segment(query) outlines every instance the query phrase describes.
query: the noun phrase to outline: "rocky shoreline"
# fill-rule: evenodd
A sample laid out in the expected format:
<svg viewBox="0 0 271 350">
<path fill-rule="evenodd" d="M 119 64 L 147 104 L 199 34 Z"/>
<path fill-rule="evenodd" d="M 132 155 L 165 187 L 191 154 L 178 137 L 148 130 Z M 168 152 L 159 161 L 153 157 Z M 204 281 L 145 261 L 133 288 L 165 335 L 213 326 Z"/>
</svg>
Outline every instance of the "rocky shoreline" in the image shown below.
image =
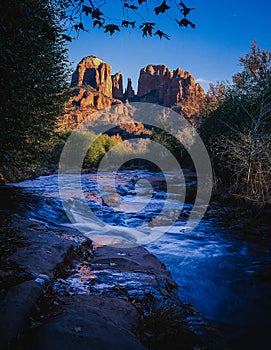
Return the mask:
<svg viewBox="0 0 271 350">
<path fill-rule="evenodd" d="M 92 242 L 77 231 L 67 228 L 50 229 L 43 224 L 19 216 L 2 213 L 0 216 L 1 224 L 1 290 L 0 309 L 1 315 L 0 340 L 0 349 L 73 349 L 89 349 L 90 343 L 92 349 L 178 349 L 228 349 L 220 334 L 195 310 L 190 306 L 182 303 L 178 297 L 176 284 L 162 262 L 142 247 L 129 248 L 93 247 Z"/>
</svg>

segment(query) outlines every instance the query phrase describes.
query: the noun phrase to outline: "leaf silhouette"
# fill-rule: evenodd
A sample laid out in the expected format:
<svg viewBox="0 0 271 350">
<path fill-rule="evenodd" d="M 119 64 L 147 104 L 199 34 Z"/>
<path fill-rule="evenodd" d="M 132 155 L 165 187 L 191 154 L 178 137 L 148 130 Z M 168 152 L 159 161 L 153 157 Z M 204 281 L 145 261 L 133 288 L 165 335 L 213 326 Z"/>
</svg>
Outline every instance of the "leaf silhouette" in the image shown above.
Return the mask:
<svg viewBox="0 0 271 350">
<path fill-rule="evenodd" d="M 92 11 L 92 8 L 85 5 L 83 5 L 82 8 L 82 12 L 84 12 L 87 16 L 92 13 L 93 9 Z"/>
<path fill-rule="evenodd" d="M 145 36 L 152 36 L 152 32 L 154 28 L 155 24 L 154 22 L 145 22 L 140 25 L 140 29 L 142 29 L 143 34 L 143 38 Z"/>
<path fill-rule="evenodd" d="M 78 31 L 79 31 L 79 29 L 83 31 L 87 31 L 85 32 L 89 31 L 85 29 L 82 22 L 81 22 L 78 24 L 74 25 L 75 30 Z"/>
<path fill-rule="evenodd" d="M 99 26 L 98 27 L 99 29 L 105 26 L 102 24 L 104 24 L 103 21 L 99 20 L 94 20 L 93 23 L 93 27 Z"/>
<path fill-rule="evenodd" d="M 165 13 L 169 8 L 170 10 L 170 5 L 169 7 L 166 3 L 166 0 L 164 0 L 161 5 L 155 8 L 154 11 L 156 14 L 157 16 L 160 13 Z"/>
<path fill-rule="evenodd" d="M 192 27 L 193 28 L 197 27 L 196 26 L 196 25 L 186 18 L 183 18 L 183 19 L 179 21 L 176 19 L 175 20 L 179 25 L 180 26 L 188 27 L 188 25 Z"/>
<path fill-rule="evenodd" d="M 135 24 L 136 22 L 135 21 L 131 22 L 129 21 L 123 20 L 121 25 L 126 28 L 128 28 L 129 24 L 132 28 L 135 28 Z"/>
<path fill-rule="evenodd" d="M 179 5 L 182 7 L 181 12 L 184 16 L 185 17 L 193 10 L 195 10 L 195 8 L 189 8 L 182 2 L 181 1 Z"/>
<path fill-rule="evenodd" d="M 103 13 L 97 8 L 93 10 L 92 13 L 92 19 L 102 20 L 101 16 L 103 16 Z"/>
<path fill-rule="evenodd" d="M 125 2 L 124 7 L 135 10 L 139 9 L 138 8 L 138 7 L 134 5 L 130 5 L 126 3 Z"/>
<path fill-rule="evenodd" d="M 62 34 L 62 38 L 67 41 L 72 42 L 72 37 L 68 36 L 69 35 Z"/>
<path fill-rule="evenodd" d="M 169 34 L 168 36 L 166 33 L 165 33 L 159 30 L 157 30 L 154 35 L 158 35 L 160 39 L 160 41 L 162 37 L 167 38 L 165 39 L 170 40 Z"/>
<path fill-rule="evenodd" d="M 120 30 L 119 26 L 118 26 L 114 24 L 109 24 L 104 27 L 105 29 L 105 33 L 108 32 L 110 33 L 111 36 L 115 31 L 120 31 Z"/>
</svg>

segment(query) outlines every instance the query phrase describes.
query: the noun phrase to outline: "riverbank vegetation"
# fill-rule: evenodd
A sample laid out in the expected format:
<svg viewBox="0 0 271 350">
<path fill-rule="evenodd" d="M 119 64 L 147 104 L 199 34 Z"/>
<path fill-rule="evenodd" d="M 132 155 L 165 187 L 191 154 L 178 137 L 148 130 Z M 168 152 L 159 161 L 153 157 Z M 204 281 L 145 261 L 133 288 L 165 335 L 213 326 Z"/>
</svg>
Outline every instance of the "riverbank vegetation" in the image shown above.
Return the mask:
<svg viewBox="0 0 271 350">
<path fill-rule="evenodd" d="M 199 130 L 211 157 L 216 181 L 215 185 L 218 191 L 228 192 L 232 197 L 260 206 L 264 206 L 270 202 L 271 166 L 271 51 L 259 49 L 255 40 L 250 51 L 245 56 L 240 58 L 241 72 L 234 75 L 232 83 L 222 83 L 212 87 L 207 97 L 206 116 Z"/>
</svg>

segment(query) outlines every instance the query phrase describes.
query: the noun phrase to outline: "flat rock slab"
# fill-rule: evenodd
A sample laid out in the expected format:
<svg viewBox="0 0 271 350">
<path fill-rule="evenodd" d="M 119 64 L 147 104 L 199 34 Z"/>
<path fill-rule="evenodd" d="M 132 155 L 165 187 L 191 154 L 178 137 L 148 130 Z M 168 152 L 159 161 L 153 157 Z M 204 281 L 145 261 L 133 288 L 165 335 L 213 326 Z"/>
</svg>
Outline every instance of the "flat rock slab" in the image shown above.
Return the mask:
<svg viewBox="0 0 271 350">
<path fill-rule="evenodd" d="M 59 298 L 60 304 L 64 306 L 62 313 L 56 317 L 48 320 L 38 329 L 30 348 L 31 350 L 38 349 L 43 350 L 56 349 L 80 350 L 95 349 L 100 350 L 114 349 L 118 350 L 133 349 L 146 349 L 132 332 L 139 326 L 140 314 L 131 301 L 125 296 L 121 297 L 109 291 L 105 287 L 100 290 L 100 294 L 92 293 L 91 289 L 86 288 L 85 295 L 82 295 L 82 289 L 78 289 L 78 295 L 75 290 L 73 295 L 69 296 L 63 296 Z M 166 269 L 164 264 L 157 258 L 142 247 L 126 248 L 117 248 L 105 246 L 95 248 L 94 255 L 89 266 L 89 272 L 94 271 L 102 273 L 106 279 L 112 272 L 113 276 L 113 286 L 118 287 L 118 278 L 114 275 L 114 271 L 125 275 L 130 273 L 139 277 L 139 284 L 143 286 L 146 284 L 153 284 L 160 296 L 170 298 L 167 290 L 158 292 L 160 288 L 157 281 L 164 281 L 164 288 L 168 284 L 173 291 L 173 295 L 177 298 L 177 287 L 170 274 Z M 75 273 L 75 279 L 84 279 L 84 277 Z M 131 288 L 128 283 L 127 290 Z"/>
<path fill-rule="evenodd" d="M 20 331 L 24 329 L 26 319 L 32 306 L 41 295 L 43 288 L 40 284 L 32 280 L 33 281 L 26 281 L 18 285 L 11 288 L 7 294 L 5 299 L 0 301 L 0 311 L 1 315 L 0 332 L 0 349 L 5 348 L 17 335 Z"/>
<path fill-rule="evenodd" d="M 66 298 L 65 301 L 67 305 L 62 314 L 44 323 L 34 339 L 32 345 L 29 349 L 34 350 L 57 350 L 61 349 L 70 350 L 85 350 L 89 349 L 96 350 L 141 350 L 146 349 L 136 338 L 130 331 L 131 327 L 136 326 L 138 318 L 137 312 L 130 303 L 123 300 L 101 296 L 93 296 L 89 297 L 83 296 L 77 296 L 72 299 Z"/>
<path fill-rule="evenodd" d="M 108 246 L 104 246 L 102 247 L 98 247 L 95 251 L 94 258 L 91 264 L 93 269 L 103 269 L 107 267 L 121 271 L 149 273 L 154 275 L 157 281 L 163 281 L 168 291 L 172 291 L 176 294 L 178 289 L 177 285 L 173 279 L 170 273 L 166 268 L 163 262 L 162 262 L 156 257 L 150 253 L 144 248 L 140 246 L 131 248 L 116 248 Z"/>
<path fill-rule="evenodd" d="M 57 264 L 61 263 L 70 249 L 78 247 L 88 239 L 86 238 L 76 231 L 68 228 L 50 229 L 44 225 L 36 222 L 21 218 L 18 218 L 14 223 L 14 229 L 18 230 L 26 245 L 22 247 L 9 257 L 9 259 L 17 263 L 20 268 L 35 275 L 45 275 L 52 277 Z"/>
<path fill-rule="evenodd" d="M 27 275 L 29 280 L 14 286 L 9 289 L 3 300 L 0 300 L 0 312 L 1 316 L 0 329 L 0 350 L 9 344 L 24 328 L 26 319 L 29 314 L 31 309 L 41 295 L 46 281 L 53 277 L 55 269 L 58 264 L 62 263 L 65 257 L 71 249 L 79 247 L 83 243 L 88 240 L 76 231 L 68 228 L 61 228 L 57 230 L 53 230 L 40 223 L 16 216 L 11 219 L 8 228 L 17 232 L 17 236 L 24 242 L 23 246 L 19 246 L 16 252 L 11 255 L 7 258 L 7 262 L 9 261 L 15 263 L 19 270 L 24 271 Z M 2 271 L 1 276 L 5 276 L 5 271 Z"/>
</svg>

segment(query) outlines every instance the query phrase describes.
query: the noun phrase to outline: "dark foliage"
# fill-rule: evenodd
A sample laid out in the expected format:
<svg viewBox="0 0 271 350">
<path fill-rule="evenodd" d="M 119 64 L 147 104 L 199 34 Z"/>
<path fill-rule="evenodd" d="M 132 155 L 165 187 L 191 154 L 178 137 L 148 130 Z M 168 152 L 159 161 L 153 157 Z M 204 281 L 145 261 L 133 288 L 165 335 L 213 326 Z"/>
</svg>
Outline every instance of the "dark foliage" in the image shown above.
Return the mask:
<svg viewBox="0 0 271 350">
<path fill-rule="evenodd" d="M 49 140 L 56 123 L 57 117 L 63 107 L 64 97 L 63 92 L 66 86 L 67 64 L 66 52 L 64 41 L 61 37 L 63 33 L 60 24 L 60 12 L 57 2 L 42 0 L 2 0 L 1 5 L 1 12 L 0 29 L 1 34 L 0 75 L 0 87 L 1 91 L 0 110 L 1 115 L 0 124 L 0 171 L 12 179 L 22 176 L 29 166 L 39 161 L 43 147 Z"/>
<path fill-rule="evenodd" d="M 95 27 L 99 29 L 105 28 L 105 33 L 113 34 L 117 31 L 121 31 L 121 29 L 134 28 L 139 29 L 143 37 L 152 36 L 154 29 L 156 33 L 162 33 L 162 35 L 158 34 L 159 38 L 169 39 L 169 35 L 163 32 L 161 27 L 165 21 L 174 21 L 174 17 L 179 17 L 176 20 L 180 27 L 186 27 L 190 26 L 195 29 L 195 24 L 186 18 L 195 8 L 187 7 L 183 2 L 173 1 L 169 5 L 168 1 L 164 0 L 157 6 L 157 1 L 145 0 L 121 0 L 117 1 L 73 0 L 61 0 L 60 2 L 66 21 L 67 33 L 64 37 L 71 42 L 74 30 L 77 38 L 81 31 L 86 31 L 86 28 L 91 28 Z M 164 15 L 163 22 L 159 20 Z"/>
</svg>

